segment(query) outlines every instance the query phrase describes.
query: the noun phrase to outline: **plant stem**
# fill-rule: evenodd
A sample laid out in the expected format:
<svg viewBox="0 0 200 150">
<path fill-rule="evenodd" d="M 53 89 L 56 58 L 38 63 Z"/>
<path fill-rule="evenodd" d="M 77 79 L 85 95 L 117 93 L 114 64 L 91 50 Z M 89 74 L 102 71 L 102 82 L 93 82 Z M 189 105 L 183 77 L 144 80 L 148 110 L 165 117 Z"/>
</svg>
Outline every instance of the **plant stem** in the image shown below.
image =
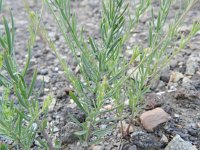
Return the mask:
<svg viewBox="0 0 200 150">
<path fill-rule="evenodd" d="M 54 146 L 51 139 L 48 134 L 46 130 L 44 128 L 43 130 L 38 120 L 37 122 L 36 122 L 38 126 L 41 131 L 41 133 L 46 141 L 49 148 L 49 150 L 55 150 Z"/>
<path fill-rule="evenodd" d="M 52 141 L 49 137 L 45 129 L 41 131 L 42 134 L 45 140 L 46 140 L 50 150 L 54 150 L 55 149 L 53 145 Z"/>
</svg>

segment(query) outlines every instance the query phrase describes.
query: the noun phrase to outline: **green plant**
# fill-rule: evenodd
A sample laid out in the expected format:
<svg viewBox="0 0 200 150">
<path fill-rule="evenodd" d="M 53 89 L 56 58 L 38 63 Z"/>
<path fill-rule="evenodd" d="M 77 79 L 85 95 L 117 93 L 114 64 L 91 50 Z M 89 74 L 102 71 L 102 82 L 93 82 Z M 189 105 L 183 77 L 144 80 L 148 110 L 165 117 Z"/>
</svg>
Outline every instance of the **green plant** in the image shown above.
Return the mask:
<svg viewBox="0 0 200 150">
<path fill-rule="evenodd" d="M 177 40 L 180 36 L 178 29 L 189 10 L 195 2 L 195 0 L 187 1 L 186 7 L 181 15 L 177 15 L 172 23 L 170 23 L 167 31 L 163 28 L 167 18 L 172 1 L 172 0 L 167 1 L 163 0 L 160 1 L 160 8 L 158 12 L 158 17 L 155 17 L 153 8 L 150 0 L 140 0 L 140 2 L 135 8 L 134 17 L 131 17 L 130 7 L 128 1 L 120 0 L 102 0 L 102 18 L 100 24 L 100 32 L 101 38 L 98 40 L 94 40 L 91 36 L 84 35 L 83 28 L 79 30 L 75 14 L 71 12 L 70 5 L 70 0 L 46 0 L 46 4 L 53 15 L 64 37 L 67 44 L 80 68 L 80 74 L 74 75 L 70 68 L 62 58 L 56 49 L 54 43 L 48 38 L 47 34 L 44 30 L 43 35 L 58 58 L 63 69 L 64 69 L 66 76 L 73 86 L 74 87 L 75 93 L 70 92 L 70 95 L 79 108 L 86 116 L 85 122 L 81 123 L 77 120 L 75 116 L 71 116 L 72 120 L 80 126 L 81 130 L 74 133 L 87 144 L 92 144 L 98 142 L 109 132 L 114 128 L 114 124 L 105 129 L 100 129 L 99 125 L 106 122 L 121 121 L 126 117 L 130 118 L 130 124 L 139 111 L 144 94 L 149 91 L 149 87 L 156 77 L 161 69 L 177 54 L 196 33 L 200 28 L 200 24 L 195 22 L 189 35 L 181 35 L 181 39 L 179 45 L 174 46 L 173 42 Z M 152 17 L 149 23 L 149 44 L 146 48 L 137 44 L 133 48 L 133 53 L 130 60 L 124 56 L 124 46 L 130 37 L 132 29 L 136 28 L 139 22 L 140 18 L 145 12 L 150 12 Z M 125 100 L 129 99 L 129 106 L 132 110 L 131 114 L 125 115 L 123 111 L 125 107 Z M 110 113 L 115 111 L 115 119 L 103 119 L 104 113 Z M 109 110 L 104 110 L 103 108 L 107 102 L 111 103 L 115 106 Z M 126 137 L 126 132 L 125 134 L 122 128 L 122 135 Z M 77 53 L 80 53 L 80 57 L 78 57 Z"/>
<path fill-rule="evenodd" d="M 46 129 L 47 125 L 47 121 L 45 117 L 48 111 L 48 107 L 51 103 L 51 99 L 50 95 L 45 101 L 44 99 L 42 109 L 39 104 L 38 99 L 40 92 L 35 89 L 35 84 L 37 76 L 37 70 L 35 70 L 32 79 L 29 84 L 26 80 L 26 76 L 29 65 L 30 64 L 31 50 L 35 42 L 36 34 L 38 31 L 40 20 L 32 13 L 30 17 L 35 21 L 36 27 L 31 25 L 29 26 L 30 36 L 27 46 L 28 52 L 28 57 L 25 64 L 24 68 L 22 70 L 17 64 L 15 56 L 15 48 L 14 44 L 15 38 L 15 34 L 14 19 L 11 13 L 11 28 L 9 28 L 9 24 L 7 20 L 3 16 L 3 23 L 6 30 L 0 34 L 0 43 L 1 47 L 0 58 L 0 67 L 1 71 L 0 76 L 0 85 L 3 89 L 1 98 L 0 99 L 0 135 L 9 140 L 13 142 L 13 144 L 8 146 L 1 144 L 1 149 L 20 149 L 29 150 L 33 144 L 34 141 L 38 141 L 40 144 L 39 146 L 42 148 L 53 150 L 54 146 L 50 138 L 47 133 Z M 37 137 L 35 136 L 40 132 L 44 138 Z"/>
</svg>

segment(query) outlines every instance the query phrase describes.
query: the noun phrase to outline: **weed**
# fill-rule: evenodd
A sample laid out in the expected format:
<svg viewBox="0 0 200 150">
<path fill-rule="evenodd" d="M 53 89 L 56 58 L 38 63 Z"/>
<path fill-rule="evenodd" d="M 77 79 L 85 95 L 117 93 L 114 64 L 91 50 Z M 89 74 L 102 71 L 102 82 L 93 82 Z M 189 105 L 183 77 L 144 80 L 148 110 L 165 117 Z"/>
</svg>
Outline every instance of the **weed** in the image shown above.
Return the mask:
<svg viewBox="0 0 200 150">
<path fill-rule="evenodd" d="M 30 63 L 31 51 L 32 47 L 34 46 L 36 35 L 38 31 L 39 22 L 35 22 L 36 24 L 36 28 L 30 25 L 29 29 L 30 33 L 30 38 L 29 38 L 27 47 L 28 51 L 28 57 L 25 64 L 24 68 L 20 72 L 21 68 L 17 64 L 15 56 L 15 31 L 14 20 L 11 12 L 11 28 L 8 26 L 10 25 L 6 18 L 3 17 L 3 22 L 5 30 L 1 32 L 0 39 L 1 50 L 0 57 L 0 67 L 1 71 L 0 76 L 0 85 L 2 88 L 2 95 L 0 99 L 0 135 L 13 143 L 10 145 L 1 144 L 1 149 L 20 149 L 29 150 L 33 144 L 34 141 L 38 141 L 40 147 L 47 149 L 47 147 L 52 150 L 54 149 L 54 145 L 53 145 L 51 140 L 47 133 L 46 129 L 47 125 L 47 121 L 45 117 L 48 111 L 48 107 L 51 102 L 51 97 L 48 97 L 44 102 L 41 109 L 39 104 L 38 99 L 40 92 L 35 89 L 35 85 L 37 76 L 37 70 L 34 71 L 31 82 L 30 84 L 26 80 L 27 71 Z M 37 137 L 35 136 L 39 133 L 42 133 L 43 138 Z M 34 18 L 34 16 L 31 17 Z"/>
<path fill-rule="evenodd" d="M 135 5 L 134 17 L 131 17 L 130 7 L 128 1 L 120 0 L 102 0 L 102 18 L 100 24 L 100 40 L 95 40 L 90 36 L 84 35 L 83 28 L 79 31 L 75 14 L 71 12 L 70 0 L 46 0 L 46 4 L 53 15 L 65 39 L 66 43 L 71 51 L 80 68 L 80 74 L 74 75 L 71 69 L 61 57 L 55 47 L 54 43 L 45 35 L 44 35 L 50 46 L 57 56 L 68 80 L 70 80 L 74 88 L 75 93 L 70 92 L 70 95 L 79 108 L 86 116 L 85 122 L 81 123 L 73 116 L 71 116 L 72 120 L 78 124 L 83 129 L 74 133 L 87 144 L 92 144 L 100 141 L 105 135 L 109 133 L 114 126 L 113 119 L 101 119 L 106 113 L 115 112 L 116 116 L 114 121 L 121 120 L 127 117 L 130 118 L 130 122 L 131 124 L 140 110 L 144 94 L 148 92 L 151 84 L 155 79 L 159 72 L 188 42 L 196 33 L 200 28 L 200 24 L 195 22 L 188 36 L 181 35 L 181 39 L 179 45 L 173 45 L 180 35 L 178 29 L 190 8 L 192 7 L 196 0 L 187 1 L 187 6 L 181 14 L 176 16 L 173 22 L 169 24 L 168 29 L 164 31 L 164 26 L 169 12 L 172 1 L 170 0 L 167 1 L 163 0 L 160 1 L 160 8 L 156 17 L 150 0 L 140 0 L 139 4 Z M 126 58 L 124 55 L 125 50 L 124 47 L 130 36 L 133 29 L 137 28 L 140 18 L 145 12 L 150 12 L 152 17 L 149 23 L 148 47 L 144 48 L 139 45 L 135 45 L 133 48 L 133 53 L 131 59 Z M 128 116 L 123 113 L 126 98 L 129 100 L 129 106 L 132 111 Z M 109 122 L 113 125 L 107 127 L 106 129 L 100 129 L 98 125 L 105 122 Z M 107 101 L 115 105 L 112 109 L 104 111 L 104 107 Z M 78 57 L 78 53 L 80 53 L 80 57 Z M 124 135 L 123 130 L 121 135 Z"/>
</svg>

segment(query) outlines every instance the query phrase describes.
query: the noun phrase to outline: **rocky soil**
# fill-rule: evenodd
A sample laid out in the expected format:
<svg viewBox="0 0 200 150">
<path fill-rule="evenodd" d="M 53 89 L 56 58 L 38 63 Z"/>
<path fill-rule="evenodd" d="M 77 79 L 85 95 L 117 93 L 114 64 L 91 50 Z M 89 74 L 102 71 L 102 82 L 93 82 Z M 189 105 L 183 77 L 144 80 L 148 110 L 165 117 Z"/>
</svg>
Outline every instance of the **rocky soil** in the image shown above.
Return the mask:
<svg viewBox="0 0 200 150">
<path fill-rule="evenodd" d="M 72 87 L 66 78 L 55 56 L 39 36 L 32 51 L 31 65 L 29 71 L 28 78 L 32 76 L 34 68 L 38 68 L 39 74 L 37 81 L 37 87 L 39 88 L 44 77 L 45 87 L 40 99 L 41 103 L 45 97 L 50 94 L 54 97 L 50 110 L 48 121 L 54 128 L 54 139 L 60 139 L 62 142 L 62 149 L 71 149 L 80 150 L 84 149 L 101 150 L 113 150 L 117 149 L 130 150 L 191 150 L 200 149 L 200 33 L 198 33 L 184 49 L 171 62 L 166 68 L 162 70 L 160 77 L 151 88 L 152 91 L 145 96 L 145 100 L 147 104 L 146 108 L 141 112 L 140 119 L 142 121 L 137 121 L 131 129 L 131 133 L 128 139 L 121 139 L 120 133 L 118 128 L 108 135 L 105 140 L 98 145 L 85 148 L 81 147 L 80 143 L 72 134 L 77 128 L 75 124 L 70 119 L 67 112 L 70 111 L 75 114 L 81 119 L 83 116 L 81 112 L 77 110 L 76 106 L 70 99 L 68 94 Z M 9 16 L 9 8 L 12 8 L 16 25 L 16 32 L 17 34 L 15 47 L 17 60 L 20 66 L 23 66 L 27 56 L 26 45 L 28 34 L 28 22 L 26 13 L 23 5 L 22 0 L 6 0 L 3 15 Z M 98 30 L 99 28 L 97 23 L 100 19 L 100 0 L 78 0 L 72 2 L 72 6 L 78 15 L 78 24 L 84 26 L 86 33 L 99 38 Z M 71 55 L 61 35 L 49 13 L 45 13 L 43 22 L 46 26 L 50 36 L 56 44 L 58 50 L 74 70 L 76 69 L 76 63 L 71 60 Z M 151 16 L 147 15 L 142 18 L 138 27 L 133 33 L 127 47 L 127 53 L 135 43 L 145 46 L 147 44 L 148 26 L 147 21 Z M 180 31 L 187 34 L 191 27 L 193 21 L 200 21 L 200 2 L 198 2 L 192 10 L 188 14 Z M 180 7 L 180 3 L 176 3 L 170 11 L 168 20 L 173 19 L 173 15 Z M 38 10 L 41 6 L 39 2 L 30 1 L 31 6 L 34 10 Z M 1 21 L 0 29 L 4 28 Z M 128 124 L 125 119 L 124 126 Z M 107 125 L 100 126 L 103 128 Z"/>
</svg>

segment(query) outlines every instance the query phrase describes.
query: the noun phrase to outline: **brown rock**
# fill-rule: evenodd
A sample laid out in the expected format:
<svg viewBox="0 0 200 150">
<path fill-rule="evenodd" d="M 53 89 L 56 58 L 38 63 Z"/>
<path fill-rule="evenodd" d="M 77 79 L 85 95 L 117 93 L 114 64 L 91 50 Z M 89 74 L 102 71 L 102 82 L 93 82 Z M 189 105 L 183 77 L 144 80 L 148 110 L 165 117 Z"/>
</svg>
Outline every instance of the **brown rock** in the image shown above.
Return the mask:
<svg viewBox="0 0 200 150">
<path fill-rule="evenodd" d="M 170 78 L 170 80 L 168 81 L 176 83 L 177 82 L 181 79 L 185 77 L 184 76 L 182 73 L 178 72 L 172 72 Z"/>
<path fill-rule="evenodd" d="M 158 126 L 158 125 L 167 121 L 171 118 L 169 114 L 168 114 L 161 108 L 155 108 L 155 109 L 148 111 L 147 111 L 142 114 L 141 113 L 140 120 L 144 128 L 149 131 L 153 131 L 154 128 Z"/>
</svg>

